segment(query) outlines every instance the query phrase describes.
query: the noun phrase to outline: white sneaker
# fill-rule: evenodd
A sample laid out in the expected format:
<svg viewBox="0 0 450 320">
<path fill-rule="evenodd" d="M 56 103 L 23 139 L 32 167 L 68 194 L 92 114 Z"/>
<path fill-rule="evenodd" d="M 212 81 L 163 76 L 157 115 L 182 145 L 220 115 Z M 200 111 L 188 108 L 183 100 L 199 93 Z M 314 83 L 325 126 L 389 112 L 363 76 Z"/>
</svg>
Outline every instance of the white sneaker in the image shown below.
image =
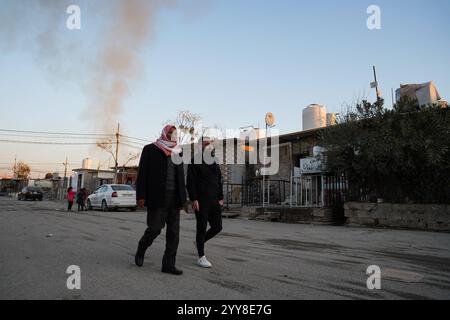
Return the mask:
<svg viewBox="0 0 450 320">
<path fill-rule="evenodd" d="M 198 260 L 198 265 L 203 268 L 211 268 L 212 266 L 212 264 L 207 260 L 206 256 L 204 256 L 199 259 Z"/>
</svg>

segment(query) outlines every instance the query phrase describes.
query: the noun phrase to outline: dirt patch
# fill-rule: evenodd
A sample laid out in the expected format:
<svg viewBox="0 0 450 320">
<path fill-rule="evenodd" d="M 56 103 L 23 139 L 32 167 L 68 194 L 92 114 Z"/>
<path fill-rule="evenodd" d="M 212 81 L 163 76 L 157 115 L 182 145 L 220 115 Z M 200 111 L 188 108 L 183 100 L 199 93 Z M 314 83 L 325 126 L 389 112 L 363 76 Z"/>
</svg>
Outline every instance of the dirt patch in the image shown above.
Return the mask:
<svg viewBox="0 0 450 320">
<path fill-rule="evenodd" d="M 221 286 L 221 287 L 237 291 L 241 293 L 246 294 L 250 293 L 253 289 L 252 287 L 245 285 L 241 283 L 229 280 L 210 279 L 207 281 L 213 284 Z"/>
<path fill-rule="evenodd" d="M 253 239 L 253 238 L 247 235 L 235 233 L 223 232 L 221 232 L 220 235 L 222 236 L 236 238 L 249 239 Z"/>
<path fill-rule="evenodd" d="M 287 249 L 291 250 L 308 251 L 340 251 L 338 250 L 344 247 L 335 244 L 310 242 L 294 240 L 284 239 L 267 239 L 263 242 L 273 245 Z"/>
<path fill-rule="evenodd" d="M 235 262 L 240 262 L 240 263 L 244 262 L 248 262 L 248 260 L 237 258 L 227 258 L 227 260 Z"/>
<path fill-rule="evenodd" d="M 446 257 L 441 257 L 426 255 L 421 255 L 405 253 L 394 252 L 384 251 L 377 252 L 384 256 L 397 259 L 404 262 L 412 265 L 417 266 L 417 265 L 427 267 L 434 270 L 445 271 L 446 273 L 450 273 L 450 258 Z"/>
</svg>

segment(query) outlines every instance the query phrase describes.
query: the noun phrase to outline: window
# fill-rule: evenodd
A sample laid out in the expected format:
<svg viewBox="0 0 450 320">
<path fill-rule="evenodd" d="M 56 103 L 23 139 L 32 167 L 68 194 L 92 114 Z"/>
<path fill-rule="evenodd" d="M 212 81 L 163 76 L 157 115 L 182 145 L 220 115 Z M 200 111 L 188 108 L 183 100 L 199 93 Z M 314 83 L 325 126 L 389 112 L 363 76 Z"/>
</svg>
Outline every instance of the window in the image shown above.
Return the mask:
<svg viewBox="0 0 450 320">
<path fill-rule="evenodd" d="M 131 186 L 127 185 L 113 185 L 112 188 L 114 191 L 134 191 L 134 190 Z"/>
<path fill-rule="evenodd" d="M 105 186 L 101 186 L 95 191 L 98 193 L 102 193 L 106 191 L 107 191 L 107 187 Z"/>
</svg>

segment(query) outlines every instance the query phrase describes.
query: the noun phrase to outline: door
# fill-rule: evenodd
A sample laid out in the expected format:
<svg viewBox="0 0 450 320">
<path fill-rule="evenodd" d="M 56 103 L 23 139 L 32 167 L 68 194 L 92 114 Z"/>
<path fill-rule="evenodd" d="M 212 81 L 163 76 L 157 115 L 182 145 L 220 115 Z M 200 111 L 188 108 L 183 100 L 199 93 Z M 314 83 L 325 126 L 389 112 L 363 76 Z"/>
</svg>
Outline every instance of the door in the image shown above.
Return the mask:
<svg viewBox="0 0 450 320">
<path fill-rule="evenodd" d="M 104 199 L 106 199 L 108 206 L 110 203 L 110 199 L 108 199 L 108 190 L 109 190 L 108 186 L 104 186 L 100 188 L 98 195 L 98 205 L 101 206 Z"/>
<path fill-rule="evenodd" d="M 91 205 L 93 206 L 97 206 L 101 205 L 99 203 L 100 190 L 101 192 L 102 187 L 100 187 L 96 189 L 93 194 L 91 198 L 90 197 L 91 201 Z"/>
</svg>

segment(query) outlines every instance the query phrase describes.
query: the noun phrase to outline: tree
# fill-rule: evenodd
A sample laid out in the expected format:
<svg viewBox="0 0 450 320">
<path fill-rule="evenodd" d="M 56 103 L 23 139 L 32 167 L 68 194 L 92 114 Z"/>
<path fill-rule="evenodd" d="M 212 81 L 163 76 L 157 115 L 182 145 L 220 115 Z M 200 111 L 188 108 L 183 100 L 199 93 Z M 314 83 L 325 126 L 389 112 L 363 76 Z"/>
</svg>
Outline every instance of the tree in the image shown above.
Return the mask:
<svg viewBox="0 0 450 320">
<path fill-rule="evenodd" d="M 187 110 L 179 111 L 175 120 L 171 121 L 167 121 L 166 124 L 172 124 L 177 127 L 178 133 L 179 144 L 183 145 L 195 143 L 203 136 L 206 135 L 210 136 L 212 138 L 220 138 L 219 136 L 223 135 L 223 130 L 217 124 L 212 127 L 203 127 L 202 117 Z"/>
<path fill-rule="evenodd" d="M 131 162 L 139 159 L 140 157 L 140 153 L 129 153 L 127 157 L 125 162 L 124 162 L 122 166 L 125 167 Z"/>
<path fill-rule="evenodd" d="M 31 172 L 31 169 L 29 165 L 24 162 L 19 162 L 15 167 L 15 171 L 14 169 L 17 178 L 23 180 L 24 180 L 28 179 Z"/>
<path fill-rule="evenodd" d="M 339 119 L 338 125 L 324 129 L 320 137 L 321 145 L 327 149 L 326 155 L 328 168 L 335 174 L 346 174 L 349 184 L 349 195 L 351 200 L 367 199 L 372 201 L 379 197 L 390 202 L 445 203 L 450 202 L 450 139 L 444 138 L 450 135 L 450 117 L 448 108 L 444 109 L 437 105 L 421 107 L 415 102 L 405 100 L 398 103 L 390 110 L 384 108 L 382 102 L 373 104 L 363 101 L 350 110 Z"/>
<path fill-rule="evenodd" d="M 118 159 L 116 159 L 116 154 L 114 148 L 113 149 L 114 144 L 112 140 L 110 139 L 106 139 L 108 140 L 97 141 L 97 147 L 110 154 L 114 161 L 114 163 L 118 163 Z M 139 152 L 135 153 L 131 152 L 127 154 L 128 155 L 124 158 L 125 160 L 122 166 L 124 167 L 130 163 L 132 161 L 139 159 L 140 155 L 140 153 Z M 114 181 L 116 181 L 117 176 L 117 172 L 115 172 L 115 176 Z"/>
<path fill-rule="evenodd" d="M 200 115 L 191 112 L 187 110 L 183 111 L 179 111 L 177 116 L 174 121 L 167 121 L 166 125 L 167 124 L 172 124 L 177 127 L 179 143 L 182 145 L 194 143 L 202 136 L 201 131 L 202 119 Z"/>
<path fill-rule="evenodd" d="M 111 139 L 104 139 L 106 140 L 97 141 L 97 147 L 110 154 L 115 162 L 116 162 L 116 155 L 113 149 L 113 143 Z"/>
</svg>

